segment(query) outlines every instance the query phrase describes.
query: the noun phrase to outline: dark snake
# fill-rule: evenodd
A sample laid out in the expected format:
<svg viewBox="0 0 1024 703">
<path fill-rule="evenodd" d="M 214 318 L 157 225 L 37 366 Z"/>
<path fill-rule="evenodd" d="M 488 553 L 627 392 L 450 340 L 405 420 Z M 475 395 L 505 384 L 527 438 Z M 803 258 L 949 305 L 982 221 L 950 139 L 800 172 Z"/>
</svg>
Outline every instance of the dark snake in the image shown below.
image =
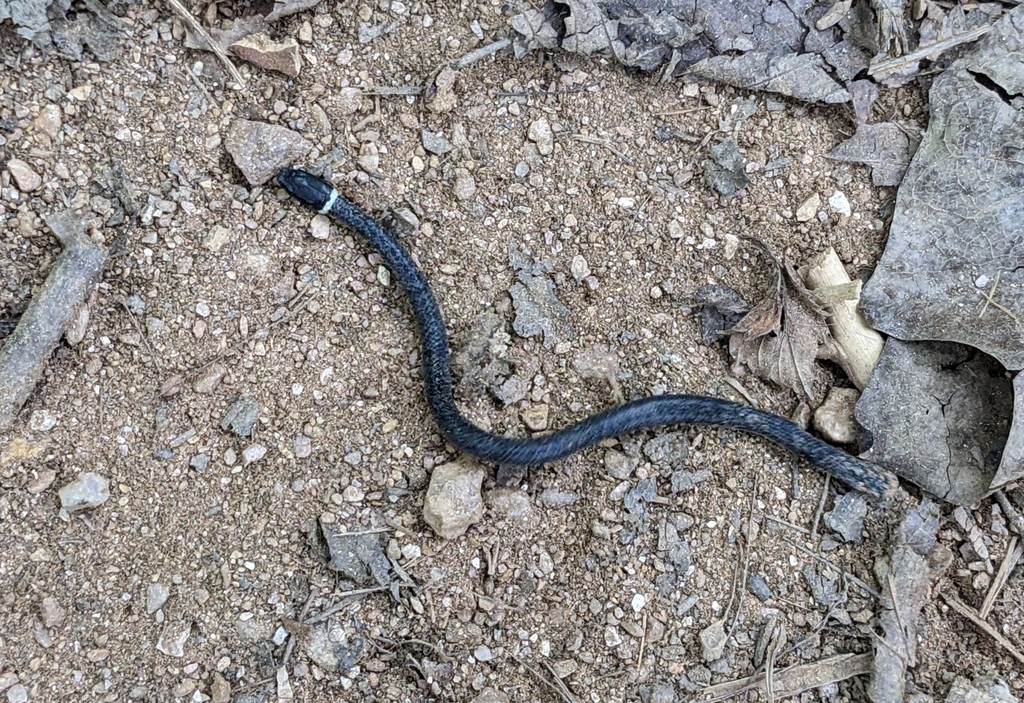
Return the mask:
<svg viewBox="0 0 1024 703">
<path fill-rule="evenodd" d="M 365 238 L 384 260 L 408 298 L 422 342 L 422 369 L 427 401 L 433 417 L 447 441 L 459 449 L 484 460 L 505 465 L 536 466 L 555 461 L 605 440 L 641 430 L 673 425 L 705 425 L 734 429 L 764 437 L 792 451 L 819 469 L 858 490 L 877 496 L 890 496 L 898 484 L 896 477 L 882 468 L 837 449 L 780 416 L 723 399 L 693 395 L 665 395 L 642 398 L 605 411 L 550 434 L 522 439 L 499 436 L 480 428 L 463 416 L 454 402 L 450 368 L 448 338 L 442 314 L 425 276 L 396 237 L 356 204 L 342 196 L 327 182 L 303 170 L 283 169 L 276 178 L 288 193 L 320 213 L 329 214 Z"/>
</svg>

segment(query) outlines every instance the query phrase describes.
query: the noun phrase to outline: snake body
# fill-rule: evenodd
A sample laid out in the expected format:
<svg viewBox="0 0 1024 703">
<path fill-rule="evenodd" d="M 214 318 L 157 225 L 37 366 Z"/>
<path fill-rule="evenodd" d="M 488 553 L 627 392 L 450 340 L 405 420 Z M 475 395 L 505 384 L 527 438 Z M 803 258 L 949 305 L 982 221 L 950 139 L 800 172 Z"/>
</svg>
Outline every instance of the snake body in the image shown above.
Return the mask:
<svg viewBox="0 0 1024 703">
<path fill-rule="evenodd" d="M 422 369 L 428 407 L 443 436 L 454 446 L 481 459 L 501 464 L 535 466 L 558 460 L 606 439 L 638 431 L 672 425 L 708 425 L 735 429 L 769 439 L 809 461 L 814 466 L 854 488 L 876 496 L 890 496 L 898 482 L 895 476 L 879 467 L 840 450 L 815 437 L 783 417 L 723 399 L 694 395 L 665 395 L 642 398 L 605 411 L 547 435 L 529 438 L 510 438 L 497 435 L 478 427 L 462 415 L 455 403 L 450 370 L 448 338 L 441 311 L 423 272 L 396 238 L 361 207 L 346 198 L 325 181 L 303 170 L 283 169 L 276 178 L 290 195 L 323 214 L 328 214 L 358 233 L 379 253 L 406 294 L 420 335 L 422 348 Z"/>
</svg>

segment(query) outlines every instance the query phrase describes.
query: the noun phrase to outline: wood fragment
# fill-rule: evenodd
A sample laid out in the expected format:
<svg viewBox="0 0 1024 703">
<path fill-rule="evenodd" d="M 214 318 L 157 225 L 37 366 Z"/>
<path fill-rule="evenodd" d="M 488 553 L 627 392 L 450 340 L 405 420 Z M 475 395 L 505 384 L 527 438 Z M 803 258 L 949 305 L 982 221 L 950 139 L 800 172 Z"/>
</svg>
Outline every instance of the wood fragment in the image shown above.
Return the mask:
<svg viewBox="0 0 1024 703">
<path fill-rule="evenodd" d="M 1014 535 L 1011 540 L 1006 553 L 995 576 L 992 581 L 990 588 L 979 611 L 979 617 L 986 620 L 995 602 L 1010 574 L 1024 555 L 1024 545 L 1018 535 Z"/>
<path fill-rule="evenodd" d="M 473 50 L 469 52 L 455 62 L 456 69 L 462 69 L 481 59 L 494 54 L 502 50 L 511 45 L 511 39 L 505 39 L 499 40 Z"/>
<path fill-rule="evenodd" d="M 226 54 L 210 36 L 201 24 L 179 0 L 166 0 L 172 9 L 181 19 L 187 23 L 194 33 L 205 41 L 211 50 L 224 65 L 235 81 L 239 90 L 244 89 L 247 81 L 229 59 Z"/>
<path fill-rule="evenodd" d="M 840 654 L 814 663 L 797 665 L 775 671 L 773 675 L 773 688 L 777 698 L 795 696 L 806 691 L 853 677 L 870 673 L 872 654 Z M 707 687 L 702 690 L 700 700 L 707 702 L 725 700 L 751 690 L 765 691 L 765 673 Z"/>
<path fill-rule="evenodd" d="M 1024 655 L 1010 641 L 978 615 L 971 607 L 954 597 L 943 592 L 939 594 L 944 601 L 960 614 L 969 620 L 977 627 L 990 636 L 1012 656 L 1024 665 Z"/>
<path fill-rule="evenodd" d="M 81 306 L 99 281 L 108 260 L 108 252 L 85 235 L 83 222 L 70 211 L 47 216 L 46 221 L 64 247 L 46 280 L 22 316 L 18 325 L 0 350 L 0 431 L 10 426 L 39 381 L 48 358 L 73 319 L 77 317 Z"/>
<path fill-rule="evenodd" d="M 634 165 L 632 159 L 628 156 L 614 147 L 610 141 L 581 134 L 575 134 L 570 137 L 575 141 L 601 146 L 605 148 L 624 162 L 630 165 Z"/>
<path fill-rule="evenodd" d="M 1024 538 L 1024 520 L 1007 497 L 1002 488 L 994 492 L 994 496 L 1008 520 L 1010 525 L 1010 529 Z"/>
<path fill-rule="evenodd" d="M 826 304 L 829 314 L 828 325 L 841 352 L 837 361 L 858 389 L 863 390 L 882 352 L 884 344 L 881 335 L 869 326 L 856 306 L 860 296 L 851 299 L 840 299 Z M 835 291 L 838 285 L 840 291 L 850 292 L 842 287 L 853 283 L 833 247 L 810 259 L 802 276 L 810 290 L 824 289 Z"/>
<path fill-rule="evenodd" d="M 979 39 L 991 30 L 993 25 L 989 24 L 971 29 L 944 40 L 935 42 L 921 47 L 914 51 L 899 57 L 871 64 L 868 69 L 868 76 L 880 76 L 900 70 L 914 63 L 928 58 L 933 55 L 940 54 L 958 45 Z"/>
</svg>

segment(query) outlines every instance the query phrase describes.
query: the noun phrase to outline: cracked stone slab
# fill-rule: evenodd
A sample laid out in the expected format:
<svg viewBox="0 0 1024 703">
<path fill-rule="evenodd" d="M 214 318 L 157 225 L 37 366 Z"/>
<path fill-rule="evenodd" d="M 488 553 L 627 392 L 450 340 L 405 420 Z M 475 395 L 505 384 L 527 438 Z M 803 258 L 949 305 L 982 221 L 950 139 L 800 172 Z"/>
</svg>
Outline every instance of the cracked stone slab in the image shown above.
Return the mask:
<svg viewBox="0 0 1024 703">
<path fill-rule="evenodd" d="M 863 458 L 887 467 L 936 496 L 954 504 L 967 505 L 979 500 L 990 491 L 1007 440 L 1013 403 L 1013 391 L 1004 369 L 992 358 L 968 347 L 950 343 L 910 343 L 890 338 L 856 408 L 856 420 L 872 434 L 873 444 Z"/>
</svg>

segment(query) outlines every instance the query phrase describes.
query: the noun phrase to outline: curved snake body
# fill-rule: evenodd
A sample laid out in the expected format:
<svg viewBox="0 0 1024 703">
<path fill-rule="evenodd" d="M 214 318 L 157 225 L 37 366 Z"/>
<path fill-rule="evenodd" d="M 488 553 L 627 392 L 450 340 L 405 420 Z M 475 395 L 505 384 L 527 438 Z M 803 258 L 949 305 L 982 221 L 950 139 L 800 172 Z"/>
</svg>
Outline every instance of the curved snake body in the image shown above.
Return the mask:
<svg viewBox="0 0 1024 703">
<path fill-rule="evenodd" d="M 425 276 L 396 238 L 363 209 L 344 197 L 325 181 L 299 169 L 284 169 L 276 179 L 292 196 L 322 213 L 329 214 L 361 235 L 382 257 L 409 300 L 422 342 L 422 368 L 427 401 L 434 420 L 450 444 L 483 460 L 504 464 L 535 466 L 558 460 L 603 440 L 640 430 L 672 425 L 711 425 L 740 430 L 767 438 L 802 457 L 821 470 L 859 490 L 881 497 L 891 494 L 897 484 L 895 476 L 877 466 L 846 453 L 813 436 L 783 417 L 723 399 L 693 395 L 667 395 L 647 397 L 596 414 L 568 427 L 543 436 L 519 439 L 499 436 L 474 425 L 460 413 L 454 401 L 450 371 L 448 338 L 441 312 Z"/>
</svg>

